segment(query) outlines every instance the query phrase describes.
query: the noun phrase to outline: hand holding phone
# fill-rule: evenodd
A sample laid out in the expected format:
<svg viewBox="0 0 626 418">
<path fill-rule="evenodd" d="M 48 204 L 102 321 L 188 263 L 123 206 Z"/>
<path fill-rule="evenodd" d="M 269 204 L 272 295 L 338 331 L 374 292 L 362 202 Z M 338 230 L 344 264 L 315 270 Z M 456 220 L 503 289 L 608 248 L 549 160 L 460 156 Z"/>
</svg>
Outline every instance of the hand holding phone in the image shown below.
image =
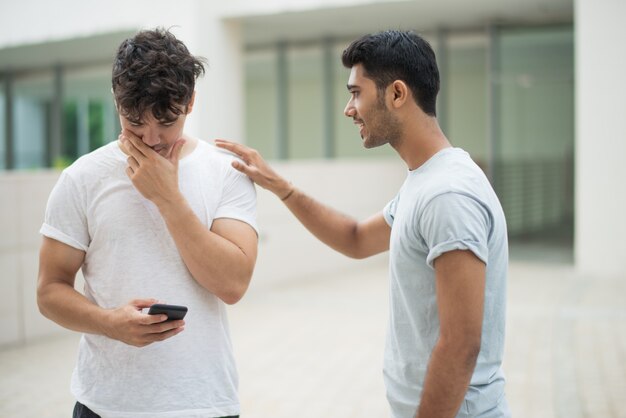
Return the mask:
<svg viewBox="0 0 626 418">
<path fill-rule="evenodd" d="M 149 307 L 148 314 L 152 315 L 159 314 L 167 314 L 168 321 L 175 320 L 179 320 L 184 318 L 188 310 L 186 306 L 173 305 L 165 304 L 155 304 Z"/>
</svg>

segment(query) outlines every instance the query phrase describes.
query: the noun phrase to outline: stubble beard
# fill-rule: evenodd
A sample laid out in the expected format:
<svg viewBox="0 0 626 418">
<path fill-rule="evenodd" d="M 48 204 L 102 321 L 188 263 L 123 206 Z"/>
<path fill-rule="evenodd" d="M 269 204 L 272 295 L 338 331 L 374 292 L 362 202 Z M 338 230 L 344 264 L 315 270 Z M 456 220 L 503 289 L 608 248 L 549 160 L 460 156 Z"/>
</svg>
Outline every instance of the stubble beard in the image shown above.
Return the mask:
<svg viewBox="0 0 626 418">
<path fill-rule="evenodd" d="M 398 120 L 387 108 L 382 100 L 378 102 L 374 112 L 376 115 L 369 125 L 372 129 L 367 137 L 363 138 L 364 140 L 363 144 L 366 149 L 376 148 L 386 144 L 389 144 L 395 148 L 401 137 L 401 133 L 400 124 Z"/>
</svg>

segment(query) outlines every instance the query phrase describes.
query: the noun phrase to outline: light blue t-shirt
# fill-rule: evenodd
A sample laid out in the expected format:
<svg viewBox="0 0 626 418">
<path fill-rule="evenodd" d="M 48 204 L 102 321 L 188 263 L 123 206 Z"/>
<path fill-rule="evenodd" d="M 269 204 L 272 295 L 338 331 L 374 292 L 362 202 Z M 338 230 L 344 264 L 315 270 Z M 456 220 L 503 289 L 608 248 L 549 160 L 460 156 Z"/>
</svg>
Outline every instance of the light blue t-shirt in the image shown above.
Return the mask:
<svg viewBox="0 0 626 418">
<path fill-rule="evenodd" d="M 434 260 L 443 253 L 454 250 L 470 250 L 486 264 L 486 283 L 481 348 L 469 388 L 457 417 L 501 418 L 510 416 L 504 393 L 505 381 L 501 366 L 504 351 L 506 286 L 508 263 L 508 247 L 505 217 L 497 197 L 485 175 L 464 150 L 457 148 L 447 148 L 439 152 L 418 168 L 410 172 L 397 195 L 384 209 L 384 217 L 392 229 L 390 243 L 390 318 L 384 358 L 384 376 L 388 399 L 394 418 L 413 418 L 419 404 L 430 356 L 439 336 L 439 321 L 435 288 Z"/>
</svg>

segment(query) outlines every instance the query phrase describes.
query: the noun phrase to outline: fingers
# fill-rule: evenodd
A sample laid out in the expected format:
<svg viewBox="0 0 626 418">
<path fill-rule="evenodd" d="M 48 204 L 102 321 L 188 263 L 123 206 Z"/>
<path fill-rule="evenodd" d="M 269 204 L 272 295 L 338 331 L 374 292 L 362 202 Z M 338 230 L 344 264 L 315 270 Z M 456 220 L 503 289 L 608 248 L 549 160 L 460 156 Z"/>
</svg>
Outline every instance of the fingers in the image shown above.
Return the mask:
<svg viewBox="0 0 626 418">
<path fill-rule="evenodd" d="M 154 341 L 163 341 L 176 335 L 184 331 L 184 327 L 180 327 L 165 331 L 167 332 L 162 332 L 154 335 L 152 339 Z"/>
<path fill-rule="evenodd" d="M 248 147 L 244 145 L 221 139 L 216 139 L 214 142 L 217 147 L 225 149 L 239 156 L 243 162 L 237 162 L 237 164 L 233 164 L 233 167 L 244 173 L 249 174 L 249 169 L 253 167 L 261 168 L 266 166 L 266 164 L 262 157 L 257 150 Z"/>
<path fill-rule="evenodd" d="M 155 342 L 163 341 L 167 339 L 175 336 L 185 330 L 184 326 L 180 326 L 172 328 L 170 326 L 163 331 L 149 332 L 145 333 L 141 336 L 127 343 L 139 347 L 144 347 L 149 345 Z M 156 330 L 161 324 L 157 324 L 145 328 L 148 329 L 154 328 Z M 169 324 L 168 322 L 163 324 Z"/>
<path fill-rule="evenodd" d="M 160 302 L 156 299 L 152 298 L 146 298 L 142 299 L 135 299 L 131 300 L 128 304 L 138 309 L 148 308 L 154 304 Z"/>
<path fill-rule="evenodd" d="M 139 164 L 135 157 L 131 155 L 127 159 L 128 166 L 131 168 L 133 172 L 137 170 L 139 168 Z"/>
<path fill-rule="evenodd" d="M 146 158 L 146 155 L 137 147 L 136 143 L 131 140 L 127 137 L 120 133 L 119 139 L 121 144 L 122 143 L 127 154 L 134 158 L 138 162 Z"/>
<path fill-rule="evenodd" d="M 235 160 L 231 164 L 234 168 L 243 173 L 249 175 L 251 168 L 249 164 L 251 161 L 251 157 L 256 151 L 241 144 L 235 143 L 234 142 L 221 139 L 215 139 L 214 142 L 217 147 L 224 149 L 233 153 L 240 157 L 244 162 Z"/>
<path fill-rule="evenodd" d="M 231 164 L 233 168 L 249 176 L 252 174 L 252 167 L 249 166 L 243 162 L 242 161 L 234 160 Z"/>
<path fill-rule="evenodd" d="M 182 151 L 182 149 L 186 141 L 183 139 L 178 139 L 174 144 L 170 153 L 169 159 L 171 163 L 177 165 L 179 161 L 180 155 Z"/>
<path fill-rule="evenodd" d="M 120 136 L 121 141 L 125 143 L 127 151 L 137 159 L 138 161 L 142 158 L 149 156 L 154 151 L 147 145 L 137 136 L 133 133 L 127 129 L 124 129 Z"/>
<path fill-rule="evenodd" d="M 124 129 L 118 138 L 120 142 L 124 147 L 126 153 L 135 158 L 136 161 L 140 164 L 147 159 L 159 154 L 142 141 L 143 140 L 128 130 Z"/>
<path fill-rule="evenodd" d="M 225 149 L 236 154 L 242 158 L 247 152 L 251 151 L 251 149 L 241 144 L 221 139 L 215 139 L 214 142 L 217 147 Z"/>
</svg>

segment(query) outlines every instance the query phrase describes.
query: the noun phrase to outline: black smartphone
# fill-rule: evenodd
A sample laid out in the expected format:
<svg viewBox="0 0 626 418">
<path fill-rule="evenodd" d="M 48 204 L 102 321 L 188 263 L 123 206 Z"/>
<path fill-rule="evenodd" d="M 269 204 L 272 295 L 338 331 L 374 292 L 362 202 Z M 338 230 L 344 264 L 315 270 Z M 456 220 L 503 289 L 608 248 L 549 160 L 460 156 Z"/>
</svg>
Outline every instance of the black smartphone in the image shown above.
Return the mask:
<svg viewBox="0 0 626 418">
<path fill-rule="evenodd" d="M 173 305 L 163 304 L 153 304 L 149 309 L 148 314 L 152 315 L 157 314 L 167 314 L 168 321 L 173 320 L 178 320 L 184 318 L 188 310 L 186 306 Z"/>
</svg>

